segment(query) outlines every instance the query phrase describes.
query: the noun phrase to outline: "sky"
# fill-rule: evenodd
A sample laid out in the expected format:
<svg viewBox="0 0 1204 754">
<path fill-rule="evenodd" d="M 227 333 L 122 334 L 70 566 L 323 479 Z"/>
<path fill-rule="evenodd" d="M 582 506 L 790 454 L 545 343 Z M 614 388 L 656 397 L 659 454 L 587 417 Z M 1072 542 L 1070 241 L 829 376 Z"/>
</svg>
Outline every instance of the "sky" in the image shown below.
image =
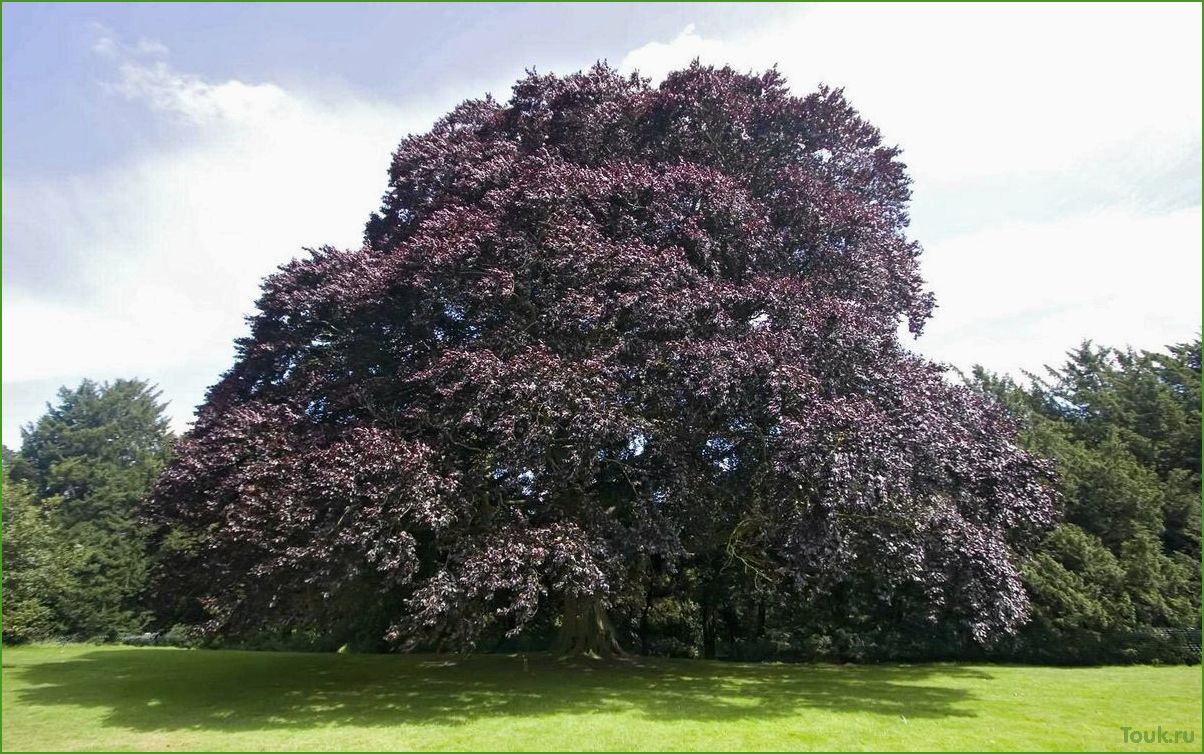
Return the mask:
<svg viewBox="0 0 1204 754">
<path fill-rule="evenodd" d="M 914 180 L 911 235 L 923 245 L 922 271 L 939 307 L 912 349 L 962 370 L 976 363 L 1017 376 L 1056 363 L 1081 340 L 1151 349 L 1195 338 L 1201 323 L 1201 9 L 1199 5 L 890 5 L 559 4 L 339 5 L 115 4 L 3 4 L 3 123 L 2 432 L 5 445 L 19 446 L 21 426 L 39 417 L 58 385 L 139 376 L 159 385 L 176 430 L 185 430 L 206 389 L 229 367 L 263 276 L 313 245 L 359 246 L 364 222 L 384 191 L 389 155 L 405 135 L 422 132 L 459 101 L 489 92 L 502 99 L 526 69 L 567 74 L 602 60 L 657 80 L 694 59 L 750 71 L 777 65 L 800 95 L 823 83 L 839 87 L 888 142 L 900 146 Z"/>
</svg>

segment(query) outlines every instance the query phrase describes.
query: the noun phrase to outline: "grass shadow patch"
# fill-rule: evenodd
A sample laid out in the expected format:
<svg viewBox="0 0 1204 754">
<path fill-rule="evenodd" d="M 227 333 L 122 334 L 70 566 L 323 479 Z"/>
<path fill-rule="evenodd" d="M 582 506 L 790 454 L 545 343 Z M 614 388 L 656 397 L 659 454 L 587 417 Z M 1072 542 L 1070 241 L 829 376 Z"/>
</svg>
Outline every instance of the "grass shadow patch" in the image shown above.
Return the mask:
<svg viewBox="0 0 1204 754">
<path fill-rule="evenodd" d="M 26 686 L 15 693 L 18 704 L 103 709 L 104 724 L 142 731 L 203 730 L 238 731 L 336 726 L 456 725 L 491 716 L 529 718 L 557 714 L 626 713 L 663 721 L 767 721 L 805 714 L 810 710 L 920 718 L 973 717 L 973 695 L 958 682 L 991 680 L 986 671 L 953 665 L 887 666 L 765 665 L 637 658 L 616 661 L 562 660 L 536 654 L 523 659 L 501 655 L 447 656 L 347 655 L 155 649 L 92 650 L 65 660 L 25 665 L 8 671 Z"/>
</svg>

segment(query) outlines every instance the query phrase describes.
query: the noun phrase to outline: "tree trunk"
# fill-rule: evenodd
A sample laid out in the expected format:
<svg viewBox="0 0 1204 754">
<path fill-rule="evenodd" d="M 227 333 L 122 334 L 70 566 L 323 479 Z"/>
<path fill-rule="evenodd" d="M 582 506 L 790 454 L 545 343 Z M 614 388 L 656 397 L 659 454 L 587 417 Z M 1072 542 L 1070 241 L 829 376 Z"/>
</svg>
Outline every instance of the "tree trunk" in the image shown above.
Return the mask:
<svg viewBox="0 0 1204 754">
<path fill-rule="evenodd" d="M 646 590 L 645 600 L 645 604 L 642 610 L 639 627 L 639 634 L 641 650 L 641 654 L 647 656 L 650 650 L 649 633 L 649 617 L 651 605 L 652 593 L 651 580 Z"/>
<path fill-rule="evenodd" d="M 594 657 L 614 657 L 623 655 L 600 598 L 594 597 L 581 598 L 574 594 L 568 594 L 565 598 L 557 650 L 560 654 L 573 655 L 584 655 Z"/>
<path fill-rule="evenodd" d="M 730 603 L 725 605 L 722 612 L 724 627 L 726 631 L 728 646 L 728 652 L 727 656 L 738 661 L 741 659 L 740 646 L 741 630 L 740 617 Z"/>
<path fill-rule="evenodd" d="M 716 655 L 715 618 L 713 608 L 708 599 L 703 600 L 702 607 L 702 623 L 703 659 L 714 659 Z"/>
</svg>

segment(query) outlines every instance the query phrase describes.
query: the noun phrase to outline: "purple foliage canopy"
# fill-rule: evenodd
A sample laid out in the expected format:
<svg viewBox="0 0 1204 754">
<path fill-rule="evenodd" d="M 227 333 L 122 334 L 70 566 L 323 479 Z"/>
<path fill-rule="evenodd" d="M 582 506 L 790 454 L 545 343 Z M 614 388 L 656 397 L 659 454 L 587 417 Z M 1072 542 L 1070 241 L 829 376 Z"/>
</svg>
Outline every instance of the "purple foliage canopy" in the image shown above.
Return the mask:
<svg viewBox="0 0 1204 754">
<path fill-rule="evenodd" d="M 505 104 L 489 99 L 464 102 L 427 133 L 403 140 L 390 168 L 390 187 L 358 250 L 323 248 L 269 277 L 235 364 L 209 394 L 150 505 L 151 519 L 194 540 L 168 559 L 166 589 L 204 604 L 208 629 L 227 633 L 270 624 L 324 625 L 368 604 L 392 605 L 390 641 L 468 644 L 492 623 L 514 632 L 569 597 L 611 601 L 650 557 L 670 571 L 718 550 L 757 586 L 813 599 L 858 574 L 871 573 L 883 600 L 902 589 L 920 595 L 934 619 L 952 617 L 978 641 L 1009 631 L 1025 620 L 1027 605 L 1013 551 L 1054 518 L 1047 467 L 1018 448 L 1010 419 L 901 346 L 900 322 L 918 334 L 934 306 L 917 272 L 919 246 L 905 237 L 909 180 L 897 155 L 834 89 L 793 97 L 776 70 L 757 76 L 693 65 L 655 86 L 601 66 L 568 77 L 528 74 Z"/>
</svg>

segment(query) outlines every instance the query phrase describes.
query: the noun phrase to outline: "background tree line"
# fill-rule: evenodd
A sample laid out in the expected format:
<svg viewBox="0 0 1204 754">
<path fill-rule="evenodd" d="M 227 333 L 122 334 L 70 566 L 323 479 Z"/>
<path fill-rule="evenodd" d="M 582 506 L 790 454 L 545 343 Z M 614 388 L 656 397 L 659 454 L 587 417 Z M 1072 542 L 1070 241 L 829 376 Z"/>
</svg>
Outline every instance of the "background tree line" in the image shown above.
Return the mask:
<svg viewBox="0 0 1204 754">
<path fill-rule="evenodd" d="M 1057 663 L 1198 661 L 1200 653 L 1201 588 L 1201 344 L 1199 338 L 1159 353 L 1105 348 L 1086 343 L 1070 353 L 1065 364 L 1022 383 L 976 368 L 966 383 L 1004 405 L 1022 424 L 1022 447 L 1057 464 L 1060 524 L 1025 554 L 1022 569 L 1032 606 L 1031 619 L 1017 634 L 983 648 L 963 640 L 955 629 L 926 621 L 919 598 L 901 595 L 887 603 L 873 598 L 874 583 L 850 583 L 840 592 L 809 603 L 783 597 L 721 541 L 675 574 L 651 568 L 641 588 L 619 596 L 613 613 L 616 635 L 626 649 L 647 654 L 724 658 L 864 661 L 974 658 Z M 168 595 L 156 594 L 149 575 L 163 548 L 187 546 L 186 540 L 152 544 L 139 510 L 168 458 L 173 440 L 157 390 L 141 380 L 64 387 L 45 415 L 23 430 L 21 450 L 3 449 L 3 639 L 7 643 L 54 639 L 115 639 L 148 630 L 166 631 L 182 618 Z M 369 607 L 339 636 L 296 630 L 247 638 L 248 646 L 329 650 L 346 643 L 361 649 L 379 649 L 378 615 Z M 556 632 L 550 616 L 517 638 L 507 638 L 503 623 L 480 645 L 487 649 L 541 649 L 550 645 Z"/>
<path fill-rule="evenodd" d="M 86 379 L 76 389 L 61 388 L 56 401 L 39 420 L 23 428 L 21 450 L 3 449 L 3 638 L 6 643 L 59 637 L 78 639 L 109 638 L 142 630 L 152 620 L 146 589 L 151 558 L 138 510 L 169 456 L 172 437 L 158 391 L 142 380 L 122 380 L 101 384 Z"/>
</svg>

